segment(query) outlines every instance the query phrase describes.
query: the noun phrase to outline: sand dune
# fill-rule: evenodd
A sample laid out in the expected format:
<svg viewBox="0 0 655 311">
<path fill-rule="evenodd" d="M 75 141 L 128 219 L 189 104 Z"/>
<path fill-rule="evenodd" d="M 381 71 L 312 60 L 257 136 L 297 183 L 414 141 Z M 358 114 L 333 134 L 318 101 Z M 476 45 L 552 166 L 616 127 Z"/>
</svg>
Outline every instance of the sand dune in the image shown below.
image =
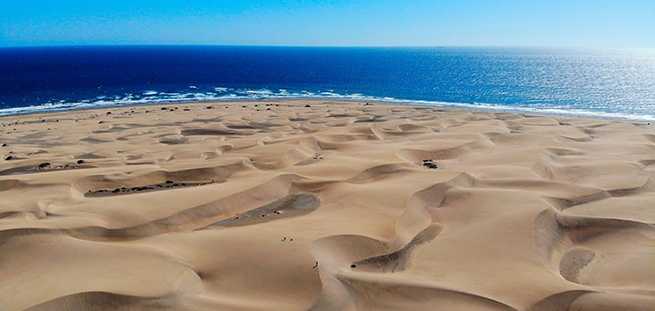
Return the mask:
<svg viewBox="0 0 655 311">
<path fill-rule="evenodd" d="M 459 110 L 436 107 L 309 101 L 245 102 L 133 107 L 0 118 L 0 280 L 0 310 L 491 310 L 561 311 L 570 310 L 655 310 L 655 168 L 655 129 L 648 123 Z"/>
</svg>

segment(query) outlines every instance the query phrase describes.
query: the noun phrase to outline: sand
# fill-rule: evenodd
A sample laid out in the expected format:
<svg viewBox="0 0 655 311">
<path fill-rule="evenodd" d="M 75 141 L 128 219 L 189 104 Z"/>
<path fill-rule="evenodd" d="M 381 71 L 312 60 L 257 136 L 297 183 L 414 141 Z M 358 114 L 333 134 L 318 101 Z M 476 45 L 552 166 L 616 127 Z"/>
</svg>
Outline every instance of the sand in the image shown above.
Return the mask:
<svg viewBox="0 0 655 311">
<path fill-rule="evenodd" d="M 219 103 L 129 107 L 0 118 L 0 204 L 0 310 L 601 310 L 655 310 L 655 126 L 641 122 L 467 111 L 432 107 L 310 101 Z"/>
</svg>

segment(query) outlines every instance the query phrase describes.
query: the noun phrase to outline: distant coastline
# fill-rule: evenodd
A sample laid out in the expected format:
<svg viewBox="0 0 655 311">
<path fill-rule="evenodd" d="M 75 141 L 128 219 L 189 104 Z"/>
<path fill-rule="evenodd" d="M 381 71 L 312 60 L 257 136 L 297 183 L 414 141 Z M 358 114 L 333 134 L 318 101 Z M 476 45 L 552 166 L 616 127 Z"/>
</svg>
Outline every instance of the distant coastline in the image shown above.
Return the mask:
<svg viewBox="0 0 655 311">
<path fill-rule="evenodd" d="M 108 110 L 135 107 L 149 107 L 158 108 L 163 106 L 186 105 L 195 105 L 224 104 L 228 105 L 233 104 L 259 102 L 265 103 L 280 102 L 337 103 L 366 103 L 396 106 L 395 105 L 414 107 L 432 107 L 446 110 L 459 111 L 492 112 L 551 117 L 576 118 L 644 122 L 650 124 L 655 118 L 643 118 L 626 116 L 608 115 L 593 113 L 578 113 L 570 111 L 553 111 L 535 110 L 494 106 L 487 106 L 475 104 L 455 103 L 431 103 L 423 101 L 401 100 L 390 100 L 370 98 L 371 99 L 339 97 L 315 97 L 311 98 L 293 97 L 287 98 L 246 98 L 240 99 L 208 100 L 180 101 L 169 101 L 134 103 L 117 105 L 96 106 L 67 108 L 59 110 L 39 110 L 10 114 L 0 114 L 0 120 L 16 117 L 58 115 L 63 115 L 80 111 Z"/>
</svg>

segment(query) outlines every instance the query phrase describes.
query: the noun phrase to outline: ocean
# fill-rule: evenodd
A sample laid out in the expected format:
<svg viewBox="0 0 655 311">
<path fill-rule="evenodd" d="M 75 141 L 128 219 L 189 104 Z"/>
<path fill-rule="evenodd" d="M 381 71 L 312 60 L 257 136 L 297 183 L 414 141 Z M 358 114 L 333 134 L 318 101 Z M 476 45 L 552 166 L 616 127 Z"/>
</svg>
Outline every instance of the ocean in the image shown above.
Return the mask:
<svg viewBox="0 0 655 311">
<path fill-rule="evenodd" d="M 390 48 L 179 46 L 129 46 L 99 47 L 37 47 L 0 49 L 0 115 L 137 104 L 191 101 L 283 98 L 330 98 L 475 107 L 504 110 L 655 120 L 655 51 L 641 50 L 593 50 L 514 48 Z"/>
</svg>

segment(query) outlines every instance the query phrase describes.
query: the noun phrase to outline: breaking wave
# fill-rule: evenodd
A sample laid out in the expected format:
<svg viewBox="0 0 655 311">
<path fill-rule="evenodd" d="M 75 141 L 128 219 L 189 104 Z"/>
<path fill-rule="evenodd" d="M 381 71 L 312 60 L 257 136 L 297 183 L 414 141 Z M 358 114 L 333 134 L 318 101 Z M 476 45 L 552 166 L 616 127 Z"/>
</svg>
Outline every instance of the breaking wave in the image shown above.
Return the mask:
<svg viewBox="0 0 655 311">
<path fill-rule="evenodd" d="M 142 92 L 127 93 L 121 96 L 98 96 L 92 99 L 72 100 L 59 100 L 36 105 L 0 109 L 0 116 L 61 111 L 83 109 L 169 103 L 203 102 L 214 101 L 226 101 L 280 99 L 333 99 L 359 101 L 371 101 L 401 104 L 414 104 L 430 106 L 446 106 L 500 111 L 549 114 L 638 120 L 647 121 L 655 121 L 655 115 L 651 115 L 584 110 L 567 107 L 554 107 L 540 106 L 533 103 L 529 105 L 508 105 L 476 102 L 464 103 L 372 96 L 359 93 L 340 93 L 333 90 L 315 91 L 302 90 L 296 91 L 291 91 L 287 89 L 277 89 L 273 90 L 265 88 L 243 89 L 217 86 L 205 91 L 199 91 L 199 87 L 191 85 L 187 89 L 193 92 L 167 92 L 152 90 L 146 90 Z"/>
</svg>

